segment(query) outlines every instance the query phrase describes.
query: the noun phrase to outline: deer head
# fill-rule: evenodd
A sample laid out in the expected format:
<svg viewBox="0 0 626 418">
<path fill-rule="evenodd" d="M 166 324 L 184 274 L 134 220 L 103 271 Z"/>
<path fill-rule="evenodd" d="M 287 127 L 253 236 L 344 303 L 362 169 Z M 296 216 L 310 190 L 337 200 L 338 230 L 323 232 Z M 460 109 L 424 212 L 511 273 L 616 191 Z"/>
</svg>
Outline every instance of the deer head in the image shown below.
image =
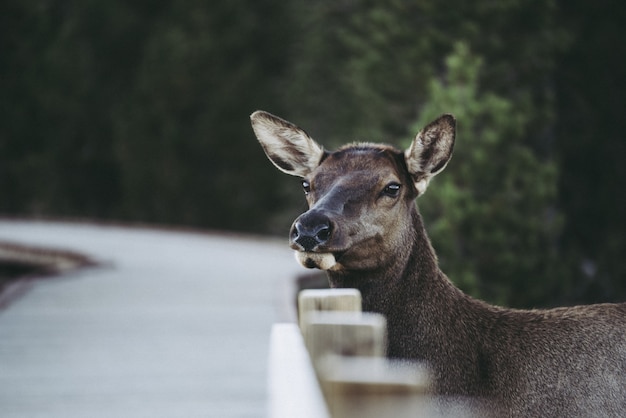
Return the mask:
<svg viewBox="0 0 626 418">
<path fill-rule="evenodd" d="M 307 268 L 317 268 L 334 272 L 382 269 L 398 258 L 403 249 L 409 249 L 414 238 L 409 225 L 416 210 L 415 198 L 424 193 L 431 179 L 444 169 L 452 154 L 455 136 L 455 118 L 450 115 L 442 115 L 419 132 L 409 148 L 404 152 L 387 145 L 364 143 L 347 145 L 334 152 L 327 152 L 303 130 L 291 123 L 263 111 L 257 111 L 251 115 L 253 129 L 267 156 L 280 171 L 302 178 L 302 186 L 310 209 L 298 217 L 293 223 L 290 234 L 290 245 L 295 250 L 298 261 Z"/>
</svg>

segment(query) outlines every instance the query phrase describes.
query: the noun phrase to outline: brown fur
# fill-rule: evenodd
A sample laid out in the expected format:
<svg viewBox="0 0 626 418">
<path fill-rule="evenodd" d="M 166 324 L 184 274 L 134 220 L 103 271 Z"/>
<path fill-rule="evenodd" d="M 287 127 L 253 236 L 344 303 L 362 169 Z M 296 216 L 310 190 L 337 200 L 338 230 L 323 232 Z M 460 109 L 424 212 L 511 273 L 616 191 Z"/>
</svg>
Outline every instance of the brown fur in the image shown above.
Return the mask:
<svg viewBox="0 0 626 418">
<path fill-rule="evenodd" d="M 252 114 L 253 127 L 267 154 L 283 172 L 304 177 L 310 209 L 294 221 L 290 242 L 303 266 L 326 268 L 331 287 L 355 287 L 362 292 L 364 310 L 382 313 L 388 318 L 388 356 L 427 361 L 436 376 L 433 389 L 438 394 L 487 400 L 497 416 L 552 417 L 624 416 L 626 412 L 626 304 L 606 304 L 531 311 L 507 309 L 489 305 L 465 295 L 441 272 L 414 200 L 424 192 L 431 178 L 444 168 L 451 156 L 455 132 L 454 120 L 449 114 L 441 117 L 423 129 L 405 153 L 388 146 L 369 144 L 352 144 L 332 153 L 326 152 L 294 124 L 288 135 L 283 131 L 287 123 L 263 111 Z M 313 150 L 305 157 L 301 156 L 304 149 Z M 295 168 L 295 161 L 305 162 Z"/>
</svg>

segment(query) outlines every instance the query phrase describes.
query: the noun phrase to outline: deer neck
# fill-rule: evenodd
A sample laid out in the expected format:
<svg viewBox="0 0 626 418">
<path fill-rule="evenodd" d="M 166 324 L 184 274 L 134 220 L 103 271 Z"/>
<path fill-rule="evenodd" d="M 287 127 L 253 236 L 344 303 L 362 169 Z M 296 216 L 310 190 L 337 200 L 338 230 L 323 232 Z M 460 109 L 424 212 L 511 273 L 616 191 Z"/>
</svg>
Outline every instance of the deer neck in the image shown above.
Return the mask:
<svg viewBox="0 0 626 418">
<path fill-rule="evenodd" d="M 411 226 L 406 229 L 406 236 L 399 240 L 391 262 L 381 268 L 369 271 L 328 272 L 331 287 L 351 287 L 359 289 L 363 298 L 363 311 L 382 313 L 387 318 L 389 339 L 395 343 L 389 347 L 388 354 L 394 358 L 397 352 L 407 353 L 412 352 L 410 357 L 421 358 L 426 348 L 414 343 L 416 334 L 424 337 L 423 342 L 432 341 L 436 339 L 429 334 L 438 334 L 440 330 L 455 326 L 454 311 L 462 305 L 472 304 L 471 299 L 454 286 L 439 268 L 436 255 L 426 234 L 420 214 L 416 208 L 411 214 Z"/>
<path fill-rule="evenodd" d="M 349 287 L 358 289 L 362 293 L 364 310 L 388 315 L 392 314 L 397 306 L 402 306 L 402 302 L 408 298 L 420 297 L 421 289 L 427 288 L 442 275 L 438 265 L 436 256 L 425 231 L 421 217 L 415 206 L 410 213 L 410 223 L 400 236 L 395 237 L 396 243 L 388 262 L 378 268 L 366 270 L 327 271 L 331 287 L 345 288 Z"/>
</svg>

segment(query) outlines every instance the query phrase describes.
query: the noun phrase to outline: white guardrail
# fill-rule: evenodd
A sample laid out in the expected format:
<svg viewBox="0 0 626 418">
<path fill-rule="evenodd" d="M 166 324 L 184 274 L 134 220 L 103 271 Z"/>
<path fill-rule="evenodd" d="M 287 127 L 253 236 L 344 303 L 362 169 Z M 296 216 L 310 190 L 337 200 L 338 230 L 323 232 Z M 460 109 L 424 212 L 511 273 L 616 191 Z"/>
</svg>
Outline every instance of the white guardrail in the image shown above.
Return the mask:
<svg viewBox="0 0 626 418">
<path fill-rule="evenodd" d="M 354 289 L 301 290 L 298 299 L 299 326 L 293 323 L 275 324 L 272 330 L 270 345 L 269 374 L 269 418 L 348 418 L 472 416 L 467 409 L 456 403 L 433 398 L 428 394 L 429 380 L 427 368 L 420 364 L 392 360 L 385 358 L 386 338 L 386 320 L 382 315 L 361 312 L 361 294 Z"/>
</svg>

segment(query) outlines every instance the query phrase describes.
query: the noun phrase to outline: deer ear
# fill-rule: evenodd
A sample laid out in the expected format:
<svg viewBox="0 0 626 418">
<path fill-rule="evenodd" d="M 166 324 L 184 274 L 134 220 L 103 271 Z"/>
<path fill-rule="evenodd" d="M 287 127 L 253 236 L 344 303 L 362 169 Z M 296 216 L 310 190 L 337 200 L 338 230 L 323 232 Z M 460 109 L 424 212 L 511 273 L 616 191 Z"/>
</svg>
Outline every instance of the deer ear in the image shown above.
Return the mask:
<svg viewBox="0 0 626 418">
<path fill-rule="evenodd" d="M 263 111 L 256 111 L 251 116 L 251 123 L 256 136 L 263 148 L 267 156 L 278 169 L 290 175 L 304 177 L 314 170 L 320 163 L 324 155 L 324 149 L 303 131 L 295 125 L 271 114 Z"/>
<path fill-rule="evenodd" d="M 424 193 L 430 181 L 433 177 L 444 169 L 451 157 L 455 140 L 456 122 L 454 117 L 448 114 L 444 114 L 437 119 L 426 126 L 418 133 L 408 150 L 405 151 L 405 157 L 408 169 L 413 179 L 419 196 Z"/>
</svg>

